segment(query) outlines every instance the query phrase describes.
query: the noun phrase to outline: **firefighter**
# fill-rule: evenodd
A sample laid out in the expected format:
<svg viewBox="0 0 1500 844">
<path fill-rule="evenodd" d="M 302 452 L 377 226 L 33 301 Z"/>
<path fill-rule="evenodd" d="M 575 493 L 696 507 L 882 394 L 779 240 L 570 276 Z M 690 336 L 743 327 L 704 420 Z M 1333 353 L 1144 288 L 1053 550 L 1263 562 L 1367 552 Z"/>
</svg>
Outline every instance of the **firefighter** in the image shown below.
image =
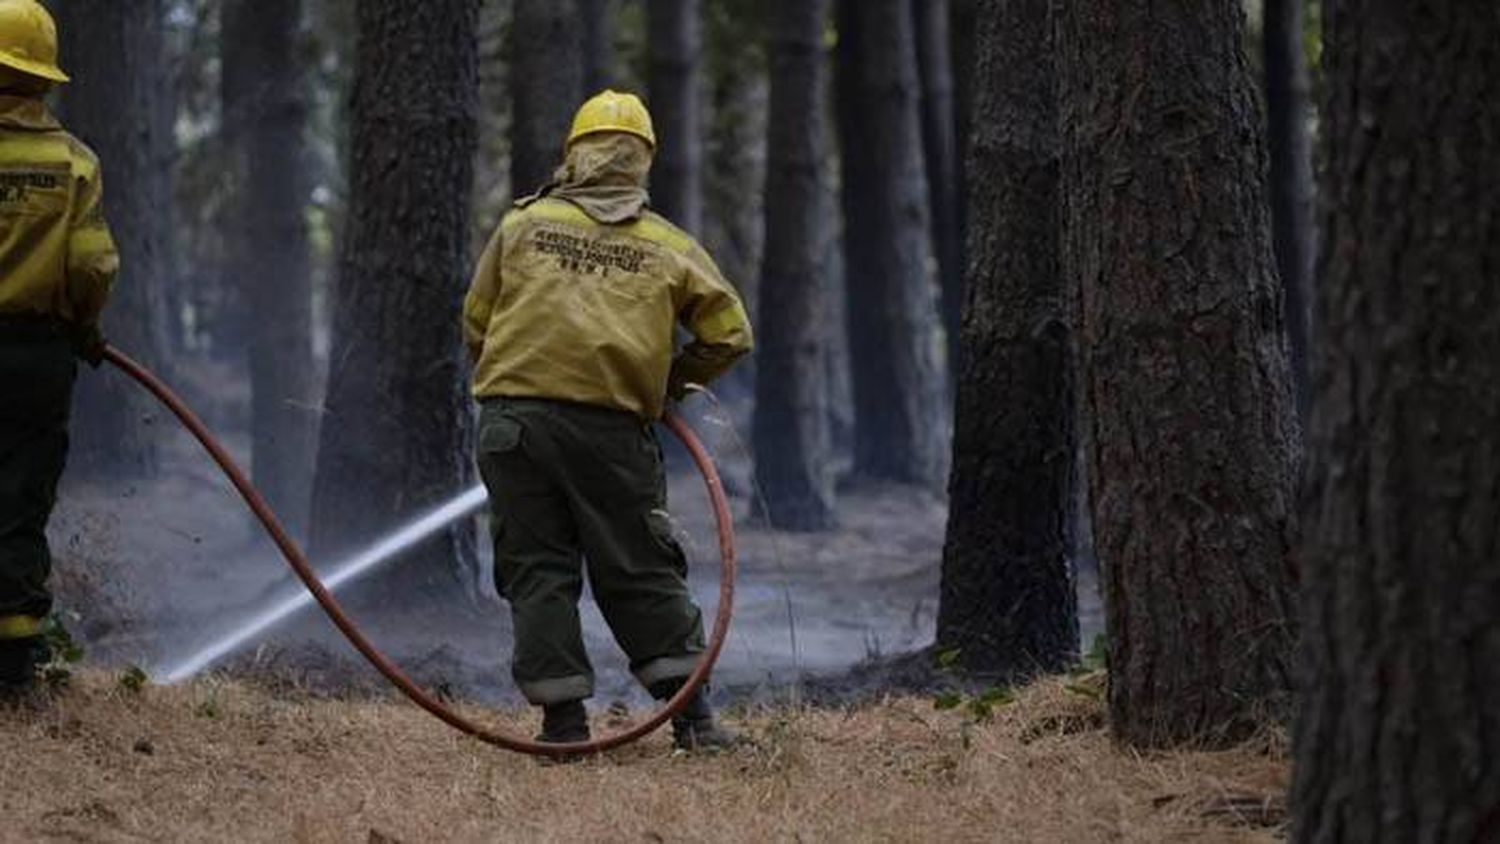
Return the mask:
<svg viewBox="0 0 1500 844">
<path fill-rule="evenodd" d="M 542 742 L 571 742 L 590 737 L 584 700 L 593 694 L 594 676 L 583 643 L 577 606 L 586 572 L 595 597 L 636 678 L 659 700 L 678 692 L 705 648 L 701 614 L 686 588 L 686 556 L 671 532 L 660 448 L 653 429 L 669 398 L 680 399 L 690 384 L 707 384 L 752 350 L 751 330 L 742 302 L 698 242 L 650 209 L 646 185 L 657 142 L 649 112 L 633 94 L 606 91 L 582 104 L 566 142 L 564 162 L 541 192 L 515 202 L 484 251 L 464 304 L 464 339 L 475 366 L 473 390 L 481 406 L 478 463 L 491 499 L 496 586 L 510 604 L 514 623 L 513 675 L 526 699 L 543 708 Z M 702 691 L 673 723 L 675 744 L 684 749 L 720 748 L 737 738 L 716 722 Z M 674 355 L 675 329 L 680 322 L 693 339 Z"/>
<path fill-rule="evenodd" d="M 35 686 L 37 663 L 43 658 L 42 625 L 53 604 L 47 585 L 52 562 L 45 534 L 68 447 L 67 427 L 76 370 L 75 355 L 97 365 L 104 349 L 98 325 L 119 264 L 115 245 L 101 212 L 100 168 L 95 154 L 61 127 L 42 99 L 54 86 L 69 80 L 57 63 L 57 33 L 52 17 L 36 0 L 0 0 L 0 698 L 13 701 L 25 698 Z"/>
</svg>

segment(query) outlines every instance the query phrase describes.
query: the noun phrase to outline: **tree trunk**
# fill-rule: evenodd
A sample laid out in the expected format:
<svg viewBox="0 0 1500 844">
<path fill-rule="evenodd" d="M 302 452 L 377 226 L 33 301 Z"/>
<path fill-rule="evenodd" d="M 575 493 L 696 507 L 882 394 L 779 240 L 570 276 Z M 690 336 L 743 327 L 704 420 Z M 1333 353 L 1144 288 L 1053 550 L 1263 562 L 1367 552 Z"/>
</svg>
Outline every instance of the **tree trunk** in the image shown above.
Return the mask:
<svg viewBox="0 0 1500 844">
<path fill-rule="evenodd" d="M 1291 684 L 1293 570 L 1289 560 L 1298 438 L 1266 208 L 1264 135 L 1242 45 L 1243 14 L 1238 0 L 1163 5 L 1144 0 L 1080 0 L 1062 5 L 1058 22 L 1064 159 L 1064 275 L 1079 286 L 1082 395 L 1090 449 L 1091 507 L 1108 617 L 1110 708 L 1116 735 L 1137 746 L 1233 740 L 1265 719 L 1281 716 Z"/>
<path fill-rule="evenodd" d="M 910 0 L 839 0 L 838 115 L 842 151 L 848 322 L 855 404 L 855 472 L 863 477 L 939 487 L 946 477 L 947 392 L 942 362 L 942 330 L 929 266 L 930 242 L 928 203 L 919 118 L 920 96 Z"/>
<path fill-rule="evenodd" d="M 765 239 L 765 198 L 767 169 L 768 87 L 764 39 L 746 37 L 767 13 L 763 7 L 732 4 L 708 8 L 705 19 L 710 110 L 704 180 L 705 202 L 702 240 L 728 279 L 734 284 L 752 319 L 758 325 L 760 272 Z M 730 406 L 746 407 L 753 391 L 757 356 L 753 356 L 731 371 L 716 388 L 720 397 L 729 399 Z"/>
<path fill-rule="evenodd" d="M 102 164 L 106 215 L 122 255 L 122 269 L 112 300 L 103 317 L 103 330 L 113 344 L 157 369 L 166 366 L 170 334 L 167 290 L 173 285 L 172 161 L 175 155 L 172 96 L 163 32 L 165 10 L 162 0 L 142 0 L 127 4 L 112 0 L 70 0 L 59 10 L 63 61 L 75 81 L 64 87 L 64 117 L 69 129 L 97 152 Z M 151 473 L 158 465 L 153 426 L 160 413 L 148 395 L 110 372 L 83 378 L 73 415 L 73 447 L 77 467 L 108 477 Z"/>
<path fill-rule="evenodd" d="M 1423 5 L 1325 0 L 1325 172 L 1315 358 L 1317 393 L 1311 424 L 1311 466 L 1303 560 L 1303 700 L 1295 737 L 1294 840 L 1309 842 L 1500 841 L 1500 476 L 1500 146 L 1500 112 L 1494 108 L 1495 79 L 1500 78 L 1500 12 L 1492 5 L 1452 1 Z"/>
<path fill-rule="evenodd" d="M 651 192 L 654 207 L 686 231 L 696 234 L 701 231 L 703 194 L 702 185 L 703 146 L 702 141 L 702 29 L 699 0 L 646 0 L 647 34 L 649 49 L 647 88 L 659 143 L 653 170 Z"/>
<path fill-rule="evenodd" d="M 1011 678 L 1064 669 L 1076 660 L 1078 642 L 1075 584 L 1068 554 L 1075 434 L 1075 392 L 1067 296 L 1058 253 L 1059 161 L 1055 57 L 1048 0 L 988 0 L 980 5 L 974 148 L 970 165 L 971 208 L 981 232 L 974 244 L 958 386 L 950 502 L 937 637 L 940 648 L 960 650 L 961 665 L 974 672 Z"/>
<path fill-rule="evenodd" d="M 583 28 L 577 0 L 515 0 L 511 75 L 513 96 L 511 189 L 516 196 L 531 194 L 547 182 L 560 162 L 573 115 L 583 99 Z"/>
<path fill-rule="evenodd" d="M 1270 193 L 1273 242 L 1284 293 L 1284 306 L 1296 399 L 1301 416 L 1306 418 L 1310 396 L 1309 357 L 1312 271 L 1314 259 L 1313 188 L 1311 141 L 1308 126 L 1309 78 L 1305 55 L 1303 0 L 1266 0 L 1264 14 L 1264 61 L 1270 159 Z"/>
<path fill-rule="evenodd" d="M 328 560 L 354 543 L 368 540 L 460 490 L 471 477 L 470 410 L 463 368 L 459 316 L 469 272 L 468 218 L 476 136 L 477 69 L 475 0 L 362 0 L 358 7 L 356 77 L 351 109 L 352 137 L 349 216 L 341 256 L 327 392 L 314 491 L 312 543 L 315 558 Z M 436 593 L 459 582 L 457 572 L 471 572 L 474 537 L 471 525 L 451 527 L 406 560 L 400 589 L 385 589 L 403 602 L 418 592 Z"/>
<path fill-rule="evenodd" d="M 828 71 L 823 43 L 829 0 L 782 0 L 776 4 L 771 49 L 770 157 L 766 190 L 766 251 L 763 265 L 755 416 L 753 426 L 755 473 L 769 503 L 768 522 L 782 530 L 820 530 L 832 527 L 834 497 L 831 449 L 826 336 L 829 330 L 826 283 L 832 208 L 826 163 Z"/>
<path fill-rule="evenodd" d="M 578 0 L 582 25 L 583 96 L 590 96 L 616 84 L 614 36 L 615 16 L 612 0 Z"/>
<path fill-rule="evenodd" d="M 250 337 L 252 471 L 256 484 L 294 532 L 301 534 L 307 522 L 315 445 L 314 377 L 311 338 L 311 269 L 306 217 L 309 188 L 304 136 L 308 109 L 300 46 L 302 0 L 230 0 L 225 4 L 221 36 L 223 119 L 230 155 L 234 192 L 228 228 L 230 273 L 249 314 Z"/>
<path fill-rule="evenodd" d="M 964 252 L 960 222 L 960 211 L 964 198 L 958 182 L 958 156 L 955 88 L 950 31 L 950 9 L 948 0 L 922 0 L 913 4 L 918 62 L 922 86 L 921 115 L 924 156 L 929 195 L 933 250 L 938 269 L 941 309 L 947 345 L 947 360 L 951 371 L 957 371 L 960 326 L 965 276 Z"/>
</svg>

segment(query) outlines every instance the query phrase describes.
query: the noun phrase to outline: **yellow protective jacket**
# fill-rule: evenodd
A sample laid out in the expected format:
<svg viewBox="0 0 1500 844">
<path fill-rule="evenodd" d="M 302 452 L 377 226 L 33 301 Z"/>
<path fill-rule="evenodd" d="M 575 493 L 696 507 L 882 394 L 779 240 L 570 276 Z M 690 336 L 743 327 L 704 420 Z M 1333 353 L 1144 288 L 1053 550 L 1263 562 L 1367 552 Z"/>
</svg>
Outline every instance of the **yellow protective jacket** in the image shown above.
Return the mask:
<svg viewBox="0 0 1500 844">
<path fill-rule="evenodd" d="M 115 244 L 102 214 L 102 192 L 99 161 L 91 150 L 63 129 L 40 99 L 0 94 L 0 315 L 26 314 L 58 319 L 84 329 L 94 329 L 108 297 L 120 263 Z"/>
<path fill-rule="evenodd" d="M 751 327 L 740 299 L 697 241 L 645 207 L 644 178 L 650 160 L 645 145 L 623 136 L 607 135 L 576 141 L 559 176 L 561 181 L 539 196 L 522 200 L 506 215 L 483 254 L 464 305 L 464 336 L 475 367 L 474 392 L 477 397 L 540 397 L 617 408 L 654 420 L 663 414 L 667 393 L 687 383 L 707 384 L 752 349 Z M 680 322 L 694 338 L 674 357 L 674 330 Z"/>
</svg>

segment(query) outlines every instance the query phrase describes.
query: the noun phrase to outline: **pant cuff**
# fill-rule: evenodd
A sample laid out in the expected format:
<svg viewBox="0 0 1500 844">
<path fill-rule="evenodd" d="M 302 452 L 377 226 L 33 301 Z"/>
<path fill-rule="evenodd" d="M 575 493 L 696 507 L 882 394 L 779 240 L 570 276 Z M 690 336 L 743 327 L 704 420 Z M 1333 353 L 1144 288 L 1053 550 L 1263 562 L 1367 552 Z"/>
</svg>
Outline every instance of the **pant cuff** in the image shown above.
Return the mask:
<svg viewBox="0 0 1500 844">
<path fill-rule="evenodd" d="M 581 674 L 562 677 L 528 681 L 518 681 L 518 686 L 528 701 L 535 705 L 545 705 L 589 698 L 593 695 L 593 677 Z"/>
<path fill-rule="evenodd" d="M 33 638 L 41 635 L 43 620 L 29 615 L 10 615 L 8 616 L 0 616 L 0 640 Z"/>
<path fill-rule="evenodd" d="M 690 654 L 657 658 L 649 661 L 634 669 L 634 675 L 641 684 L 648 687 L 663 681 L 686 678 L 692 673 L 701 658 L 701 654 Z"/>
</svg>

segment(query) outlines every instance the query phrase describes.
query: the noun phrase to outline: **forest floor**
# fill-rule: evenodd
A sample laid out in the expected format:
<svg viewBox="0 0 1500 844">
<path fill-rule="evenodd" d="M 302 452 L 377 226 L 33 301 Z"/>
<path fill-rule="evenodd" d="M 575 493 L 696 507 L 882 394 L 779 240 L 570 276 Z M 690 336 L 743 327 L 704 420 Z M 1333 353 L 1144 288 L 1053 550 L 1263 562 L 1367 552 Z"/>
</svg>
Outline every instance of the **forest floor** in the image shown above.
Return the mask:
<svg viewBox="0 0 1500 844">
<path fill-rule="evenodd" d="M 733 627 L 715 678 L 720 700 L 797 701 L 804 680 L 837 699 L 840 679 L 852 667 L 919 650 L 930 644 L 935 626 L 946 506 L 938 496 L 908 487 L 865 485 L 840 493 L 838 530 L 822 534 L 782 534 L 751 523 L 750 468 L 732 429 L 700 405 L 690 417 L 716 453 L 737 515 L 740 568 Z M 89 483 L 84 473 L 71 468 L 52 527 L 61 599 L 93 665 L 112 668 L 135 664 L 155 673 L 219 637 L 299 586 L 224 480 L 185 434 L 161 419 L 162 472 L 155 480 L 124 486 Z M 473 606 L 393 603 L 380 615 L 355 615 L 379 643 L 420 681 L 493 705 L 517 701 L 506 664 L 511 636 L 508 607 L 492 596 L 481 596 Z M 337 694 L 381 692 L 383 681 L 360 660 L 316 610 L 303 613 L 218 668 L 233 674 Z M 690 583 L 710 617 L 717 595 L 718 565 L 711 512 L 700 481 L 682 459 L 670 460 L 672 513 L 691 560 Z M 642 697 L 591 598 L 582 606 L 587 642 L 595 662 L 599 699 L 640 703 Z M 1092 572 L 1080 571 L 1079 602 L 1084 643 L 1091 642 L 1102 621 Z M 480 572 L 488 570 L 488 550 L 479 525 Z M 230 449 L 243 454 L 246 443 L 230 429 Z M 371 540 L 393 526 L 371 525 Z"/>
<path fill-rule="evenodd" d="M 929 698 L 895 698 L 846 709 L 753 707 L 728 715 L 756 744 L 719 757 L 674 755 L 661 731 L 632 746 L 573 765 L 548 766 L 465 739 L 410 705 L 385 699 L 335 700 L 206 678 L 182 686 L 134 688 L 114 674 L 85 671 L 42 712 L 0 711 L 1 841 L 588 841 L 1174 841 L 1259 842 L 1281 838 L 1287 769 L 1283 737 L 1270 735 L 1238 749 L 1218 752 L 1137 753 L 1122 751 L 1108 738 L 1096 678 L 1041 680 L 979 722 L 964 707 L 938 712 Z M 524 733 L 536 729 L 530 714 L 507 709 L 481 716 Z"/>
</svg>

